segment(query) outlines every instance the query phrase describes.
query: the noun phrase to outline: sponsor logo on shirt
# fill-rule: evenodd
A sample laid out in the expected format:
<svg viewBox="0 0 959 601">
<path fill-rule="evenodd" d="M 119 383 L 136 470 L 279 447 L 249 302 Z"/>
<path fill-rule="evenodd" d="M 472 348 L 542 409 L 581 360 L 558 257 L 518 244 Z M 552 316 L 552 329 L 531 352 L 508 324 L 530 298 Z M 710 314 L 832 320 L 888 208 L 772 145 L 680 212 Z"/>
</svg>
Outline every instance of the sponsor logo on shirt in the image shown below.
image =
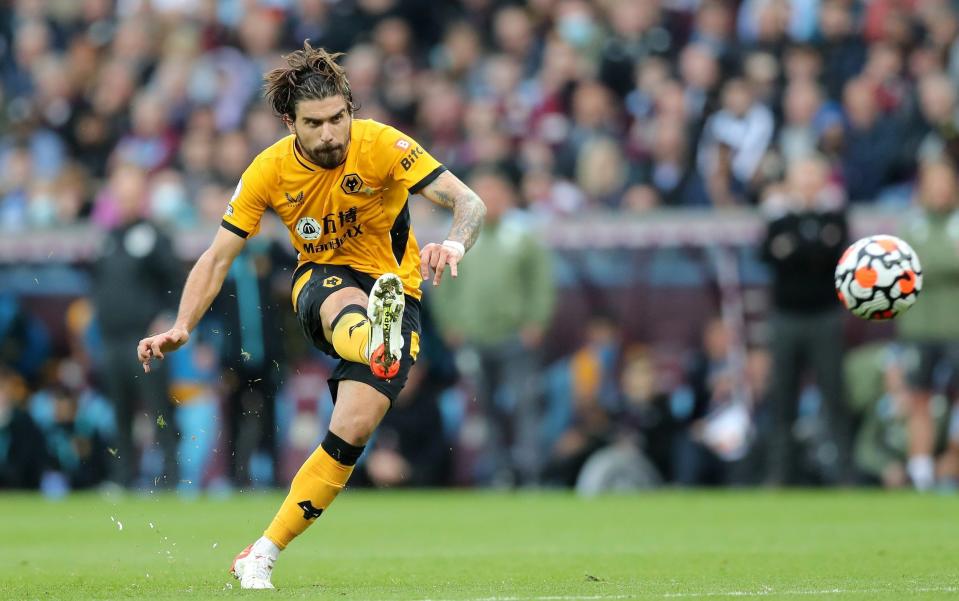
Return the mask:
<svg viewBox="0 0 959 601">
<path fill-rule="evenodd" d="M 303 203 L 304 199 L 304 194 L 301 190 L 294 198 L 289 192 L 285 193 L 285 197 L 288 203 L 292 206 L 298 206 Z"/>
<path fill-rule="evenodd" d="M 416 161 L 420 157 L 424 155 L 425 153 L 421 147 L 417 146 L 405 157 L 401 160 L 401 164 L 404 170 L 404 171 L 408 171 Z"/>
<path fill-rule="evenodd" d="M 303 217 L 296 223 L 296 232 L 303 240 L 317 240 L 322 234 L 322 227 L 318 221 L 311 217 Z"/>
</svg>

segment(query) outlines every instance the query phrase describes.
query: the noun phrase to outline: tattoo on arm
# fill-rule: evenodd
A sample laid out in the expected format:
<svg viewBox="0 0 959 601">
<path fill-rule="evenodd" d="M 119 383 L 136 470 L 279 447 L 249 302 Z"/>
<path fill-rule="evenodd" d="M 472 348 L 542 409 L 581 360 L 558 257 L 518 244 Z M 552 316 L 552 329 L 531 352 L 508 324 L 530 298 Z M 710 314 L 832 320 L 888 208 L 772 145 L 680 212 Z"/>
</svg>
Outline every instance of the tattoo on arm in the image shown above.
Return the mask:
<svg viewBox="0 0 959 601">
<path fill-rule="evenodd" d="M 448 172 L 444 172 L 433 182 L 422 190 L 422 194 L 435 203 L 439 205 L 453 210 L 453 220 L 448 239 L 461 242 L 467 250 L 474 244 L 480 232 L 487 209 L 481 199 L 460 180 Z"/>
</svg>

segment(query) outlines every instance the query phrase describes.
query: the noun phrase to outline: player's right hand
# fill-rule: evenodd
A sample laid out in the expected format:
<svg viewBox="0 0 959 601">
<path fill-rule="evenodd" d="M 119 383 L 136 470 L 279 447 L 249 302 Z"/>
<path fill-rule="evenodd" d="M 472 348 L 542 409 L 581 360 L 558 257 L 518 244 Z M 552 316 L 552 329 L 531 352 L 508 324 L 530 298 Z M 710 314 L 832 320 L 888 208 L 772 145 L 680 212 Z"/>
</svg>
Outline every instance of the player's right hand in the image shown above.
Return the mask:
<svg viewBox="0 0 959 601">
<path fill-rule="evenodd" d="M 143 365 L 144 372 L 149 373 L 151 360 L 155 358 L 162 360 L 165 352 L 171 352 L 176 350 L 185 344 L 189 339 L 189 333 L 185 328 L 179 327 L 174 327 L 166 332 L 145 338 L 140 341 L 137 348 L 138 359 Z"/>
</svg>

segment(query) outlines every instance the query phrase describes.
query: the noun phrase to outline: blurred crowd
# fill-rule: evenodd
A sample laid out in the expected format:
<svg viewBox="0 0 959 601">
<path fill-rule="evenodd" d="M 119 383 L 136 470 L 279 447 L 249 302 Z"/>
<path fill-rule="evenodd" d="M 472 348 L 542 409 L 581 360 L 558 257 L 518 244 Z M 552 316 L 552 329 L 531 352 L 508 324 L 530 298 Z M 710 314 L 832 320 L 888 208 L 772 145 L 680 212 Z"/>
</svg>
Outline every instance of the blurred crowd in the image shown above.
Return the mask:
<svg viewBox="0 0 959 601">
<path fill-rule="evenodd" d="M 315 384 L 329 366 L 292 333 L 287 294 L 293 256 L 270 224 L 249 245 L 193 344 L 147 381 L 133 360 L 134 341 L 171 317 L 187 267 L 173 259 L 178 232 L 198 228 L 212 232 L 240 175 L 255 155 L 287 132 L 261 100 L 261 75 L 304 41 L 341 52 L 360 114 L 404 129 L 478 191 L 490 207 L 488 225 L 456 284 L 427 297 L 429 346 L 365 460 L 365 481 L 374 484 L 577 485 L 585 490 L 678 484 L 876 483 L 926 488 L 959 475 L 959 412 L 951 408 L 959 323 L 950 302 L 959 291 L 956 165 L 959 159 L 959 5 L 947 0 L 458 0 L 18 0 L 0 7 L 0 233 L 87 225 L 105 233 L 102 255 L 85 273 L 86 289 L 59 314 L 40 319 L 17 293 L 0 291 L 0 484 L 58 491 L 109 481 L 124 486 L 226 487 L 281 483 L 298 455 L 313 449 L 326 415 Z M 534 233 L 551 222 L 594 214 L 636 217 L 658 208 L 723 208 L 756 206 L 770 225 L 754 256 L 767 266 L 768 300 L 760 336 L 721 298 L 692 316 L 696 334 L 669 347 L 623 327 L 629 309 L 608 299 L 616 255 L 585 261 L 552 253 Z M 846 351 L 836 340 L 845 323 L 832 291 L 832 267 L 849 241 L 849 204 L 909 210 L 899 232 L 915 246 L 927 270 L 924 296 L 888 342 Z M 442 219 L 424 203 L 416 203 L 414 224 Z M 567 274 L 585 262 L 580 281 Z"/>
<path fill-rule="evenodd" d="M 347 53 L 344 61 L 362 117 L 382 120 L 412 133 L 441 161 L 460 174 L 480 165 L 498 164 L 517 182 L 525 206 L 549 216 L 604 208 L 637 212 L 657 206 L 722 206 L 758 203 L 768 185 L 781 179 L 789 162 L 817 151 L 828 159 L 830 176 L 856 202 L 907 202 L 918 159 L 959 155 L 957 9 L 949 0 L 534 0 L 527 3 L 481 0 L 436 3 L 425 0 L 17 0 L 0 9 L 1 166 L 0 228 L 49 227 L 85 220 L 109 228 L 116 220 L 113 200 L 101 185 L 120 164 L 133 164 L 149 173 L 152 188 L 143 210 L 178 227 L 214 219 L 248 161 L 284 132 L 260 100 L 261 75 L 304 41 Z"/>
</svg>

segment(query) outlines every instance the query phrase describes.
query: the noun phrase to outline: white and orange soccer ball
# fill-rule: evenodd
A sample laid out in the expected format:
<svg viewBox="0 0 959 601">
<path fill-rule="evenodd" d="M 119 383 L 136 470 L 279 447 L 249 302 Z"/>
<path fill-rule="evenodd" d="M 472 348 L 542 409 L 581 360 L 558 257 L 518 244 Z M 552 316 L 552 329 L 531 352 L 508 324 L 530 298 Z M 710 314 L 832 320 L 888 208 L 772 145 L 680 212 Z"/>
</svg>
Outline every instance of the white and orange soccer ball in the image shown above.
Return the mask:
<svg viewBox="0 0 959 601">
<path fill-rule="evenodd" d="M 847 249 L 839 260 L 835 272 L 835 285 L 840 302 L 855 315 L 863 319 L 876 320 L 892 319 L 905 312 L 916 302 L 922 286 L 922 274 L 920 262 L 914 250 L 904 241 L 896 237 L 887 235 L 875 235 L 858 240 Z"/>
</svg>

